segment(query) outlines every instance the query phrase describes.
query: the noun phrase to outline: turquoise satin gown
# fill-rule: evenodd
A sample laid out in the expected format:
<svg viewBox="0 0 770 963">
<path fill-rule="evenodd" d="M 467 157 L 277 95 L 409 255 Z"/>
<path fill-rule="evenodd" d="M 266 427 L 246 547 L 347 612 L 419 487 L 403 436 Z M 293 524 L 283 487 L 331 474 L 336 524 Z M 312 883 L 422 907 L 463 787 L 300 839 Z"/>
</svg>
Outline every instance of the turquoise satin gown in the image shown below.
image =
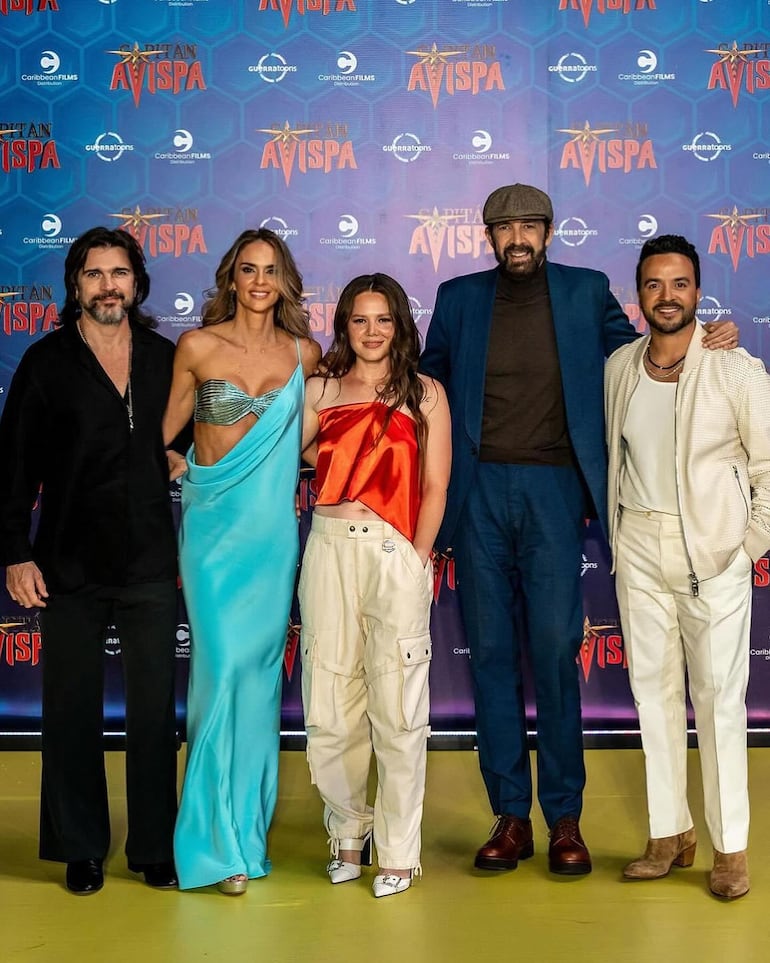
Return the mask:
<svg viewBox="0 0 770 963">
<path fill-rule="evenodd" d="M 298 527 L 295 512 L 295 494 L 299 467 L 304 389 L 303 369 L 300 362 L 288 382 L 272 396 L 252 428 L 220 461 L 210 466 L 196 465 L 193 446 L 188 455 L 188 471 L 182 482 L 182 519 L 180 531 L 180 569 L 191 632 L 191 656 L 187 711 L 188 755 L 174 843 L 176 865 L 182 890 L 208 885 L 239 873 L 255 879 L 271 871 L 265 844 L 277 797 L 282 666 L 298 555 Z M 245 398 L 244 409 L 256 412 L 259 402 L 230 385 Z"/>
</svg>

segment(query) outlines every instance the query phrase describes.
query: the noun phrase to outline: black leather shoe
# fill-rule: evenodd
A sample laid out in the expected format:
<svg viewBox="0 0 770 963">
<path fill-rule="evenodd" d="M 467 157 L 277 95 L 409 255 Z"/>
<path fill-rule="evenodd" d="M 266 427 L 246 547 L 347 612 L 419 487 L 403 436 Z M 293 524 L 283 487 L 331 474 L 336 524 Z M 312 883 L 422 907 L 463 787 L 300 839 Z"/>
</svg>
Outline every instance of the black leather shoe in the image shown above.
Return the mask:
<svg viewBox="0 0 770 963">
<path fill-rule="evenodd" d="M 178 879 L 174 864 L 170 862 L 147 864 L 129 862 L 128 867 L 132 872 L 143 873 L 145 878 L 145 882 L 151 887 L 163 889 L 170 889 L 178 887 Z"/>
<path fill-rule="evenodd" d="M 66 886 L 69 891 L 77 895 L 89 895 L 102 889 L 104 882 L 102 860 L 94 859 L 89 859 L 67 863 Z"/>
<path fill-rule="evenodd" d="M 557 820 L 551 828 L 548 858 L 550 871 L 560 875 L 583 875 L 591 872 L 592 866 L 589 852 L 581 835 L 577 818 L 567 816 Z"/>
<path fill-rule="evenodd" d="M 519 859 L 526 859 L 532 857 L 534 852 L 531 820 L 502 814 L 493 828 L 491 838 L 478 850 L 475 860 L 475 866 L 480 869 L 499 870 L 516 869 Z"/>
</svg>

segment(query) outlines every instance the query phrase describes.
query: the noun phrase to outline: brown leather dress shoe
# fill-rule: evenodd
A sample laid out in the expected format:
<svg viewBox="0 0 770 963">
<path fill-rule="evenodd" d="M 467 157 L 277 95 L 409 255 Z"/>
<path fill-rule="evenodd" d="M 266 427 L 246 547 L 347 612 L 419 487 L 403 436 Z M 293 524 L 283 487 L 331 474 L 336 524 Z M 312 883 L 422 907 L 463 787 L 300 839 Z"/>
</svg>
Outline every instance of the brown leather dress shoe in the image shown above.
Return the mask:
<svg viewBox="0 0 770 963">
<path fill-rule="evenodd" d="M 562 875 L 581 875 L 590 873 L 592 868 L 590 855 L 579 829 L 578 820 L 570 815 L 557 820 L 551 828 L 548 858 L 550 872 Z"/>
<path fill-rule="evenodd" d="M 475 866 L 480 869 L 497 870 L 516 869 L 519 859 L 531 858 L 534 852 L 531 820 L 507 815 L 503 815 L 498 817 L 489 840 L 478 850 L 475 860 Z"/>
</svg>

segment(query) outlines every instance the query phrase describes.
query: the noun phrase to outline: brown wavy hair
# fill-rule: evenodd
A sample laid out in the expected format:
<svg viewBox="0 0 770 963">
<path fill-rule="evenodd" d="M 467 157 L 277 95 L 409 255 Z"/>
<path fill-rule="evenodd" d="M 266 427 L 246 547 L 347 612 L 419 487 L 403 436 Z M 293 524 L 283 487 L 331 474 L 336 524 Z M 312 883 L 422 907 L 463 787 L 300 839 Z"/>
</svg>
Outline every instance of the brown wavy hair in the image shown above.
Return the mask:
<svg viewBox="0 0 770 963">
<path fill-rule="evenodd" d="M 378 392 L 378 400 L 388 405 L 389 410 L 375 445 L 386 432 L 395 411 L 405 406 L 415 420 L 419 450 L 424 453 L 428 431 L 427 421 L 420 407 L 426 392 L 425 386 L 418 374 L 420 350 L 420 337 L 406 292 L 396 280 L 383 273 L 360 275 L 351 280 L 342 291 L 336 307 L 333 324 L 334 339 L 319 367 L 325 378 L 341 379 L 355 364 L 356 356 L 350 344 L 347 327 L 352 314 L 355 300 L 359 294 L 371 292 L 385 296 L 394 325 L 394 335 L 390 345 L 390 378 Z"/>
<path fill-rule="evenodd" d="M 215 275 L 215 286 L 205 292 L 206 298 L 202 310 L 202 325 L 206 326 L 232 319 L 236 310 L 231 291 L 238 256 L 246 245 L 261 241 L 271 246 L 275 253 L 275 282 L 279 297 L 274 314 L 275 325 L 298 337 L 310 337 L 308 312 L 302 306 L 303 280 L 288 246 L 277 234 L 266 228 L 244 230 L 237 238 L 221 260 Z"/>
</svg>

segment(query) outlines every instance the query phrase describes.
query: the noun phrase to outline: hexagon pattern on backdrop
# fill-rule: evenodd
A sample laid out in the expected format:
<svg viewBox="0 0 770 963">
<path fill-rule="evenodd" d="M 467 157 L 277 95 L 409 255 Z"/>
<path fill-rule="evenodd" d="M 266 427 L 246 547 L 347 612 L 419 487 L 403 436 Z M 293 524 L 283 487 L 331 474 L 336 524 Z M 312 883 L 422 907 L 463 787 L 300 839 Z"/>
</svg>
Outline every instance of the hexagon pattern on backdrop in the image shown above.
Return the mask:
<svg viewBox="0 0 770 963">
<path fill-rule="evenodd" d="M 219 259 L 241 229 L 265 224 L 287 238 L 303 273 L 313 331 L 326 347 L 338 291 L 354 274 L 387 271 L 404 283 L 423 334 L 427 329 L 438 282 L 492 265 L 480 213 L 486 194 L 503 183 L 532 182 L 551 193 L 557 218 L 551 259 L 603 269 L 632 320 L 639 321 L 633 277 L 640 244 L 655 233 L 683 233 L 697 245 L 704 263 L 700 319 L 733 318 L 746 349 L 767 359 L 770 178 L 770 3 L 759 0 L 444 0 L 0 0 L 0 404 L 24 348 L 54 325 L 63 296 L 62 261 L 70 241 L 97 222 L 136 233 L 147 254 L 153 286 L 148 305 L 171 339 L 200 321 L 201 304 Z M 579 659 L 587 729 L 624 728 L 635 722 L 605 547 L 591 526 L 584 555 L 586 631 Z M 440 559 L 434 612 L 433 721 L 436 728 L 472 726 L 472 701 L 451 563 Z M 15 730 L 37 725 L 40 639 L 37 620 L 0 596 L 0 728 Z M 767 724 L 770 661 L 767 559 L 756 566 L 750 717 L 754 728 Z M 288 638 L 284 723 L 289 729 L 301 728 L 295 634 Z M 180 712 L 183 708 L 189 636 L 182 611 L 178 636 Z M 108 665 L 109 714 L 120 723 L 118 674 Z"/>
</svg>

